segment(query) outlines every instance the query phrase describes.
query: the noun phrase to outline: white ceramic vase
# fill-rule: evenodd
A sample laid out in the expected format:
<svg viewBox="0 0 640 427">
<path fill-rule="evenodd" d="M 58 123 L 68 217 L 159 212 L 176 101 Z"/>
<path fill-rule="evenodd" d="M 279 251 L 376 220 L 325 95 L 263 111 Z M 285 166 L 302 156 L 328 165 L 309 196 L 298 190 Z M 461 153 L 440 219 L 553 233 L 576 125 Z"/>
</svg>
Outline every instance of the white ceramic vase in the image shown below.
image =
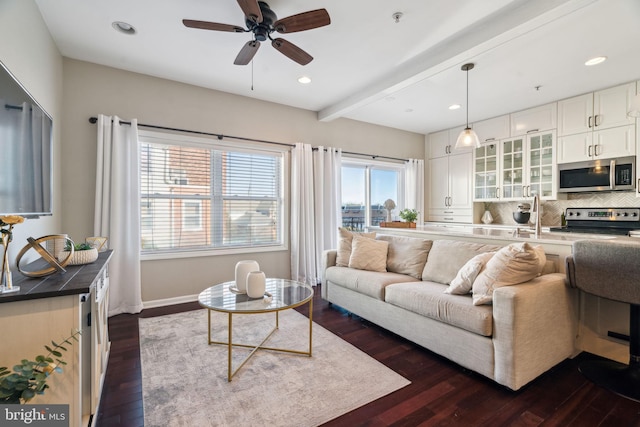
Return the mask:
<svg viewBox="0 0 640 427">
<path fill-rule="evenodd" d="M 261 298 L 264 296 L 266 288 L 266 277 L 264 272 L 260 271 L 253 271 L 248 274 L 247 279 L 247 295 L 251 298 Z"/>
<path fill-rule="evenodd" d="M 493 218 L 489 210 L 485 210 L 484 214 L 482 216 L 481 221 L 485 224 L 489 224 L 493 222 Z"/>
<path fill-rule="evenodd" d="M 246 293 L 247 289 L 247 277 L 250 272 L 256 271 L 260 270 L 259 264 L 253 260 L 244 260 L 238 262 L 235 267 L 235 279 L 236 287 L 239 292 Z"/>
</svg>

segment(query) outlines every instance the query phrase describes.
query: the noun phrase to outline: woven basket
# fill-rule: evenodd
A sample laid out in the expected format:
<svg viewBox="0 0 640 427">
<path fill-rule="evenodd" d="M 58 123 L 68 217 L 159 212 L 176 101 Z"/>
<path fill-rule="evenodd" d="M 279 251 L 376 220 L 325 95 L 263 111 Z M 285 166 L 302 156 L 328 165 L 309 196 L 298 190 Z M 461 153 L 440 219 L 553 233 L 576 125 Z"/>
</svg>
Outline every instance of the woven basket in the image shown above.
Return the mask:
<svg viewBox="0 0 640 427">
<path fill-rule="evenodd" d="M 91 248 L 93 249 L 79 251 L 75 251 L 70 261 L 67 265 L 79 265 L 91 263 L 97 260 L 98 256 L 98 252 L 96 248 Z M 58 260 L 64 260 L 69 255 L 69 251 L 61 251 L 58 255 Z"/>
</svg>

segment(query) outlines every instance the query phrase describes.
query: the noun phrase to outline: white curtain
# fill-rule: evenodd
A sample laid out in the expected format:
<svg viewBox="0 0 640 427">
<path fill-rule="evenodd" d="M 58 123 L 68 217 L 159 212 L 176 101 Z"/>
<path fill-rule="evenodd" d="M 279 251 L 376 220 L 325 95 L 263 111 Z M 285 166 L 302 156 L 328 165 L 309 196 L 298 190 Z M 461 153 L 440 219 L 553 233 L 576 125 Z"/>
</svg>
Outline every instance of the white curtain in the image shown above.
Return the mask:
<svg viewBox="0 0 640 427">
<path fill-rule="evenodd" d="M 314 225 L 315 221 L 314 214 L 313 173 L 312 147 L 307 144 L 297 143 L 292 151 L 291 164 L 291 272 L 291 279 L 312 285 L 316 285 L 315 263 L 316 253 L 314 241 Z"/>
<path fill-rule="evenodd" d="M 414 209 L 419 212 L 418 218 L 417 220 L 418 224 L 424 222 L 425 215 L 424 210 L 424 161 L 420 159 L 409 159 L 406 164 L 405 189 L 405 204 L 407 209 Z"/>
<path fill-rule="evenodd" d="M 97 160 L 94 235 L 108 238 L 109 247 L 114 250 L 109 266 L 110 288 L 109 316 L 124 313 L 137 313 L 142 311 L 140 253 L 140 214 L 138 137 L 137 120 L 131 120 L 131 125 L 122 125 L 118 117 L 99 115 L 97 126 Z"/>
<path fill-rule="evenodd" d="M 322 279 L 321 255 L 323 250 L 337 248 L 338 240 L 338 228 L 341 224 L 341 159 L 342 153 L 340 149 L 320 146 L 313 152 L 314 168 L 315 214 L 316 221 L 315 226 L 316 274 L 318 282 Z"/>
<path fill-rule="evenodd" d="M 321 256 L 323 250 L 337 247 L 337 230 L 340 223 L 341 213 L 341 150 L 332 148 L 318 147 L 315 152 L 310 145 L 298 143 L 292 151 L 291 196 L 291 278 L 315 286 L 321 279 Z"/>
</svg>

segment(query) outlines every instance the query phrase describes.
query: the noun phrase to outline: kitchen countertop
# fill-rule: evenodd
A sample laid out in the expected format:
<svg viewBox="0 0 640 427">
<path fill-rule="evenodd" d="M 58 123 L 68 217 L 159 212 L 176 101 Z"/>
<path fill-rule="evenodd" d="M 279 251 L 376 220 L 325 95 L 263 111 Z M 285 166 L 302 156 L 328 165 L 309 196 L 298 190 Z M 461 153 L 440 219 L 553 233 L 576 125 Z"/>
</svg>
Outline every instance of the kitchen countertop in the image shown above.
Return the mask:
<svg viewBox="0 0 640 427">
<path fill-rule="evenodd" d="M 589 239 L 626 240 L 631 238 L 614 235 L 577 233 L 550 232 L 548 227 L 542 227 L 542 231 L 539 237 L 536 237 L 533 228 L 525 226 L 505 225 L 463 224 L 428 222 L 411 229 L 407 228 L 395 228 L 369 227 L 369 229 L 381 232 L 388 231 L 421 234 L 421 233 L 447 236 L 470 237 L 492 240 L 525 241 L 534 241 L 540 243 L 571 246 L 574 241 Z"/>
<path fill-rule="evenodd" d="M 0 303 L 4 303 L 62 296 L 69 295 L 77 295 L 89 293 L 92 285 L 95 279 L 100 273 L 110 259 L 113 251 L 108 250 L 103 252 L 99 253 L 98 259 L 94 262 L 89 264 L 70 266 L 65 267 L 66 273 L 56 273 L 40 278 L 30 278 L 23 275 L 16 269 L 12 270 L 13 278 L 13 285 L 21 287 L 19 291 L 8 293 L 0 293 Z M 32 264 L 38 269 L 45 267 L 43 259 L 40 259 Z"/>
</svg>

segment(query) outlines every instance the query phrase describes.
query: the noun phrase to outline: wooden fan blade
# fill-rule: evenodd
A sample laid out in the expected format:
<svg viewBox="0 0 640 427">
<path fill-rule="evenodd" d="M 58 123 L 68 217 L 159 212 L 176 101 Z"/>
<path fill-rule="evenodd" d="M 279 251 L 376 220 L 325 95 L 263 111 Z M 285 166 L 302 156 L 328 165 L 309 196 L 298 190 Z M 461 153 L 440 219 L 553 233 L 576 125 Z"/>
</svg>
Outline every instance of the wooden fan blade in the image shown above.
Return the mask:
<svg viewBox="0 0 640 427">
<path fill-rule="evenodd" d="M 260 7 L 257 0 L 237 0 L 239 5 L 247 19 L 256 23 L 261 23 L 263 20 L 263 18 Z"/>
<path fill-rule="evenodd" d="M 183 19 L 183 23 L 186 27 L 200 29 L 220 31 L 231 32 L 247 32 L 244 28 L 234 25 L 195 20 Z"/>
<path fill-rule="evenodd" d="M 290 16 L 276 21 L 273 25 L 276 32 L 283 33 L 289 33 L 307 30 L 328 25 L 331 23 L 330 17 L 326 9 L 319 9 Z"/>
<path fill-rule="evenodd" d="M 256 41 L 257 40 L 253 40 L 246 43 L 241 50 L 237 56 L 234 62 L 235 65 L 247 65 L 252 59 L 258 50 L 260 46 L 260 42 Z"/>
<path fill-rule="evenodd" d="M 290 42 L 281 38 L 277 38 L 272 40 L 272 46 L 283 54 L 301 65 L 306 65 L 313 60 L 313 57 L 306 52 Z"/>
</svg>

